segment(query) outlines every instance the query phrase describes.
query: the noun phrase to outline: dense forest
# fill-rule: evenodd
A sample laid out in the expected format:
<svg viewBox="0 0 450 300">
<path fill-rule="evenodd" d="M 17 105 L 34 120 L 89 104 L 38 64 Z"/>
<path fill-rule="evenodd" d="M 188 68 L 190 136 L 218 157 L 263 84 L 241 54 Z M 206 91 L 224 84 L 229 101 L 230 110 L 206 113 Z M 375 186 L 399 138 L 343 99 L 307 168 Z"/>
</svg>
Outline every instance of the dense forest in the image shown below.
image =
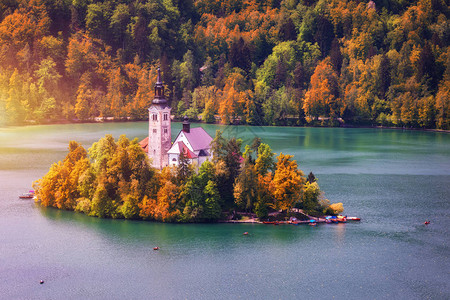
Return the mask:
<svg viewBox="0 0 450 300">
<path fill-rule="evenodd" d="M 221 122 L 227 124 L 337 126 L 347 124 L 449 129 L 450 83 L 450 39 L 449 6 L 446 0 L 370 0 L 157 0 L 6 0 L 0 2 L 0 125 L 79 120 L 88 121 L 97 117 L 136 120 L 145 119 L 152 99 L 157 66 L 161 67 L 173 113 L 177 117 L 184 115 L 207 122 Z"/>
<path fill-rule="evenodd" d="M 238 139 L 225 139 L 218 130 L 212 143 L 213 159 L 205 162 L 200 166 L 189 164 L 187 159 L 181 155 L 178 167 L 166 167 L 160 172 L 152 168 L 147 155 L 141 148 L 136 139 L 131 141 L 123 135 L 116 142 L 110 134 L 96 142 L 87 152 L 80 144 L 73 141 L 69 143 L 69 152 L 64 160 L 52 165 L 48 173 L 34 184 L 37 200 L 41 205 L 80 212 L 97 217 L 153 220 L 165 222 L 209 222 L 236 216 L 235 211 L 254 213 L 260 218 L 267 218 L 270 211 L 281 210 L 289 213 L 293 207 L 303 209 L 306 213 L 317 215 L 342 213 L 342 203 L 330 204 L 321 191 L 315 177 L 312 173 L 306 178 L 291 155 L 279 154 L 276 158 L 270 147 L 257 138 L 241 152 L 242 141 Z"/>
</svg>

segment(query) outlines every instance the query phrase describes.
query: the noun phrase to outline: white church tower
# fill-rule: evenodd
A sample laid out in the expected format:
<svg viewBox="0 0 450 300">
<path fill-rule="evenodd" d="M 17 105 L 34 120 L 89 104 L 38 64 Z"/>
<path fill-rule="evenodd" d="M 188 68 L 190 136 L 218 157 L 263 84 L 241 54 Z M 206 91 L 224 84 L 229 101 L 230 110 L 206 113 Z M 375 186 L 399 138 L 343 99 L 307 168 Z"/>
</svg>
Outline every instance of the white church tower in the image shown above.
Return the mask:
<svg viewBox="0 0 450 300">
<path fill-rule="evenodd" d="M 171 120 L 170 115 L 171 109 L 168 105 L 164 95 L 164 88 L 161 77 L 160 68 L 158 70 L 157 81 L 155 85 L 155 95 L 149 110 L 149 122 L 148 155 L 152 162 L 153 167 L 160 170 L 168 165 L 168 151 L 171 147 Z"/>
</svg>

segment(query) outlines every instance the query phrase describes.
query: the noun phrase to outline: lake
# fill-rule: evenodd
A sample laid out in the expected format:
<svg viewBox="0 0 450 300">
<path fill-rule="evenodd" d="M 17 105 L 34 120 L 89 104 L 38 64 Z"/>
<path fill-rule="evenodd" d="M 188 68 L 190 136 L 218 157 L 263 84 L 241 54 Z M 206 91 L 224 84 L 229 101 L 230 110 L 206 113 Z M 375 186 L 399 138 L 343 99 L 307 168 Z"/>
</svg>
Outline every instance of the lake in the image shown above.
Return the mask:
<svg viewBox="0 0 450 300">
<path fill-rule="evenodd" d="M 316 298 L 321 299 L 450 299 L 450 135 L 444 133 L 396 130 L 325 128 L 251 127 L 201 125 L 212 135 L 220 128 L 227 137 L 236 136 L 248 143 L 257 135 L 275 151 L 294 155 L 306 176 L 312 170 L 330 202 L 343 202 L 346 215 L 362 217 L 361 223 L 330 224 L 313 227 L 307 226 L 244 224 L 166 224 L 138 221 L 97 219 L 77 213 L 41 208 L 29 200 L 18 199 L 18 195 L 31 189 L 32 182 L 45 174 L 52 163 L 65 158 L 69 140 L 75 140 L 87 147 L 109 132 L 116 138 L 123 134 L 130 138 L 144 139 L 148 131 L 146 122 L 128 123 L 78 124 L 0 128 L 0 299 L 296 299 Z M 174 123 L 172 129 L 174 138 L 181 128 L 181 123 Z M 160 246 L 160 251 L 152 251 L 153 246 Z M 432 222 L 427 226 L 423 224 L 426 219 Z"/>
</svg>

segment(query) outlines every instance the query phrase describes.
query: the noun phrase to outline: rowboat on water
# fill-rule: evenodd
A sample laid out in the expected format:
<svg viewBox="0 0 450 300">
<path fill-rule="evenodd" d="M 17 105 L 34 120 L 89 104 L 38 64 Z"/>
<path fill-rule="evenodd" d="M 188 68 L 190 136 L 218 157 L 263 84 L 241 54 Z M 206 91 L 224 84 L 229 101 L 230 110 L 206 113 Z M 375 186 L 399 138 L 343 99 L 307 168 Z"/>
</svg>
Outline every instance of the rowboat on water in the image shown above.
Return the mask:
<svg viewBox="0 0 450 300">
<path fill-rule="evenodd" d="M 31 199 L 35 196 L 35 192 L 32 190 L 31 189 L 28 193 L 24 193 L 19 196 L 20 199 Z"/>
<path fill-rule="evenodd" d="M 263 221 L 263 224 L 268 224 L 279 225 L 279 222 L 277 221 Z"/>
</svg>

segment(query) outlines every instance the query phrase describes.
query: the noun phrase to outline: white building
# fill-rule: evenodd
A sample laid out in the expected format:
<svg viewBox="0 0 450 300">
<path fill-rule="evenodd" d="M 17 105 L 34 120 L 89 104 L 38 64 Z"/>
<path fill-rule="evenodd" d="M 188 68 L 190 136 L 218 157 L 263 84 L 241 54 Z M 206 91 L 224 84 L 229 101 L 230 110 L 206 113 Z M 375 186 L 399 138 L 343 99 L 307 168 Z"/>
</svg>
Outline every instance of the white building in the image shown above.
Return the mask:
<svg viewBox="0 0 450 300">
<path fill-rule="evenodd" d="M 179 162 L 179 155 L 183 152 L 185 157 L 189 160 L 190 163 L 196 163 L 199 167 L 204 161 L 212 159 L 211 144 L 212 138 L 202 127 L 190 128 L 190 124 L 186 117 L 183 123 L 183 129 L 179 133 L 175 139 L 172 146 L 168 152 L 169 164 L 177 166 Z"/>
<path fill-rule="evenodd" d="M 152 161 L 152 166 L 157 169 L 161 170 L 170 164 L 177 166 L 179 162 L 179 157 L 182 151 L 190 163 L 195 163 L 199 166 L 205 161 L 212 158 L 211 145 L 212 138 L 202 127 L 190 128 L 190 124 L 186 117 L 183 123 L 183 128 L 177 136 L 173 144 L 171 142 L 171 122 L 170 113 L 171 109 L 168 105 L 164 95 L 164 90 L 159 67 L 158 72 L 157 81 L 155 85 L 155 97 L 149 110 L 149 136 L 139 143 Z"/>
</svg>

